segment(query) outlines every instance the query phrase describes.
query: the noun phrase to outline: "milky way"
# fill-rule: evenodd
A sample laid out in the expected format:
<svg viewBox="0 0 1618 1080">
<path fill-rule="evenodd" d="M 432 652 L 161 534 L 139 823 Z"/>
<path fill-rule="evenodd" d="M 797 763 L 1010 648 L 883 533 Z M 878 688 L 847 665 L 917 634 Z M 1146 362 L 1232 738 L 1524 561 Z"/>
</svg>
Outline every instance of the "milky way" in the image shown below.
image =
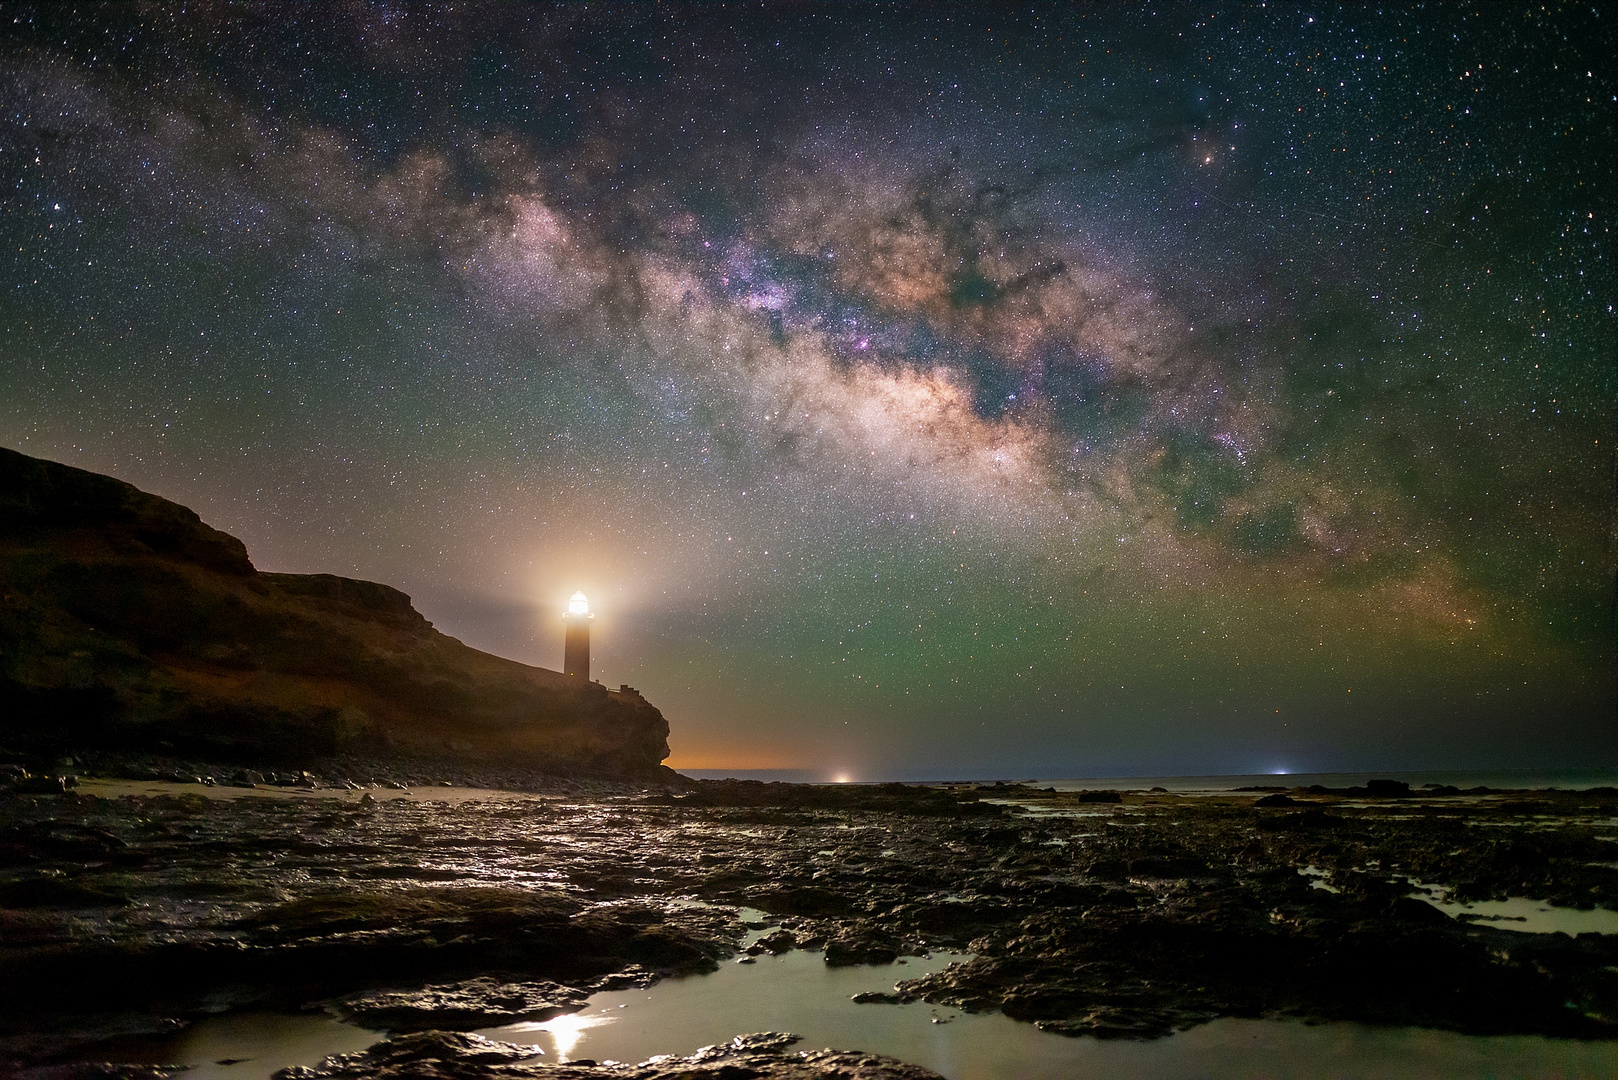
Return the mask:
<svg viewBox="0 0 1618 1080">
<path fill-rule="evenodd" d="M 1052 775 L 1601 763 L 1618 761 L 1614 643 L 1614 22 L 1597 8 L 1061 7 L 602 5 L 47 6 L 12 5 L 0 30 L 0 168 L 4 179 L 0 437 L 7 446 L 115 475 L 185 503 L 246 541 L 261 569 L 338 572 L 399 584 L 446 633 L 551 668 L 560 663 L 560 605 L 578 587 L 596 603 L 596 674 L 640 687 L 671 719 L 676 767 L 801 768 L 861 776 Z"/>
</svg>

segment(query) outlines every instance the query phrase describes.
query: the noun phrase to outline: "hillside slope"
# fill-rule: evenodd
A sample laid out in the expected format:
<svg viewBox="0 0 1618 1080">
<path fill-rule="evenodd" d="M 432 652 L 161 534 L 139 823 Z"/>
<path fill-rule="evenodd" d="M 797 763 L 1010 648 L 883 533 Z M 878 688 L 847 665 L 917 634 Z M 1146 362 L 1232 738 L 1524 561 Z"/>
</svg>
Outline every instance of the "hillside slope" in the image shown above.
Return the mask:
<svg viewBox="0 0 1618 1080">
<path fill-rule="evenodd" d="M 118 748 L 171 751 L 223 760 L 306 760 L 332 753 L 386 748 L 570 772 L 633 775 L 653 770 L 668 753 L 666 720 L 645 699 L 481 652 L 435 630 L 402 592 L 382 584 L 332 576 L 259 573 L 239 540 L 204 524 L 193 511 L 109 477 L 0 449 L 0 745 L 31 749 Z"/>
</svg>

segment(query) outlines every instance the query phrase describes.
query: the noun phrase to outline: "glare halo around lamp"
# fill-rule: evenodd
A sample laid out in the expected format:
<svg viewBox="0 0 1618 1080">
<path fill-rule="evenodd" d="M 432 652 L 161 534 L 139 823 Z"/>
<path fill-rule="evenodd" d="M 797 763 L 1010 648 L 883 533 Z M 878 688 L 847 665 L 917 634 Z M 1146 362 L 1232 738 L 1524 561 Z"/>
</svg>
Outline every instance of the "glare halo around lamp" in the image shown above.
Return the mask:
<svg viewBox="0 0 1618 1080">
<path fill-rule="evenodd" d="M 589 629 L 595 615 L 590 611 L 587 597 L 581 592 L 576 592 L 570 599 L 564 618 L 566 629 L 565 633 L 563 670 L 566 675 L 588 681 L 589 677 Z"/>
</svg>

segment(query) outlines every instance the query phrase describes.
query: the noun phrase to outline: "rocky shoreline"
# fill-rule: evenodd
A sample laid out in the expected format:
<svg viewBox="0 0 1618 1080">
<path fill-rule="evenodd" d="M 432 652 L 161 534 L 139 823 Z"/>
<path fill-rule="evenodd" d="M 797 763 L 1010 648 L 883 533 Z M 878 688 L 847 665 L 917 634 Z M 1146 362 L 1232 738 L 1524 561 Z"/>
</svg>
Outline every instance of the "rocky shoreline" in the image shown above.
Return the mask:
<svg viewBox="0 0 1618 1080">
<path fill-rule="evenodd" d="M 314 791 L 403 791 L 454 788 L 557 795 L 608 796 L 660 791 L 690 792 L 697 783 L 663 766 L 614 773 L 591 770 L 550 771 L 524 767 L 519 763 L 454 760 L 396 751 L 323 757 L 304 762 L 304 768 L 216 761 L 139 752 L 92 750 L 69 756 L 12 755 L 0 765 L 0 792 L 19 794 L 54 794 L 77 789 L 81 776 L 201 786 L 205 788 L 272 789 Z"/>
<path fill-rule="evenodd" d="M 1016 786 L 829 786 L 689 781 L 655 784 L 528 775 L 529 791 L 465 791 L 477 777 L 455 773 L 453 793 L 399 768 L 381 780 L 343 762 L 308 777 L 314 789 L 264 783 L 236 795 L 194 783 L 152 782 L 170 764 L 122 761 L 141 789 L 126 795 L 104 780 L 43 794 L 13 773 L 0 805 L 0 1054 L 5 1069 L 87 1076 L 105 1039 L 123 1033 L 166 1030 L 224 1010 L 322 1010 L 386 1032 L 466 1031 L 578 1009 L 590 993 L 714 968 L 743 949 L 742 905 L 766 913 L 753 953 L 816 949 L 828 964 L 879 964 L 948 947 L 971 958 L 863 1001 L 921 1000 L 1010 1016 L 1065 1035 L 1152 1039 L 1218 1017 L 1292 1017 L 1592 1039 L 1618 1039 L 1618 935 L 1531 933 L 1449 917 L 1421 897 L 1428 887 L 1461 901 L 1527 896 L 1574 908 L 1618 908 L 1618 791 L 1264 790 L 1209 795 L 1064 793 Z M 441 1048 L 437 1076 L 527 1075 L 536 1064 Z M 417 1039 L 306 1076 L 400 1075 L 402 1046 L 428 1046 Z M 745 1049 L 753 1076 L 806 1076 L 803 1054 L 760 1045 Z M 577 1064 L 541 1075 L 662 1076 L 674 1071 L 613 1072 Z M 873 1058 L 860 1076 L 928 1076 Z M 725 1075 L 718 1057 L 680 1067 L 693 1075 Z"/>
</svg>

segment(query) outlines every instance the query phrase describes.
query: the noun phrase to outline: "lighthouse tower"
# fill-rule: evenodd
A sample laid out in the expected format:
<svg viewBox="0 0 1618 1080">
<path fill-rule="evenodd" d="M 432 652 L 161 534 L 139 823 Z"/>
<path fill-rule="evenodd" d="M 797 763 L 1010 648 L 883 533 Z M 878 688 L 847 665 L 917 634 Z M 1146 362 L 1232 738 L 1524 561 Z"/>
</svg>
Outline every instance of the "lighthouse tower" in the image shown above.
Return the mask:
<svg viewBox="0 0 1618 1080">
<path fill-rule="evenodd" d="M 581 592 L 576 592 L 570 599 L 564 619 L 566 628 L 565 635 L 563 673 L 567 675 L 588 681 L 590 660 L 589 637 L 590 625 L 595 615 L 590 612 L 587 597 Z"/>
</svg>

